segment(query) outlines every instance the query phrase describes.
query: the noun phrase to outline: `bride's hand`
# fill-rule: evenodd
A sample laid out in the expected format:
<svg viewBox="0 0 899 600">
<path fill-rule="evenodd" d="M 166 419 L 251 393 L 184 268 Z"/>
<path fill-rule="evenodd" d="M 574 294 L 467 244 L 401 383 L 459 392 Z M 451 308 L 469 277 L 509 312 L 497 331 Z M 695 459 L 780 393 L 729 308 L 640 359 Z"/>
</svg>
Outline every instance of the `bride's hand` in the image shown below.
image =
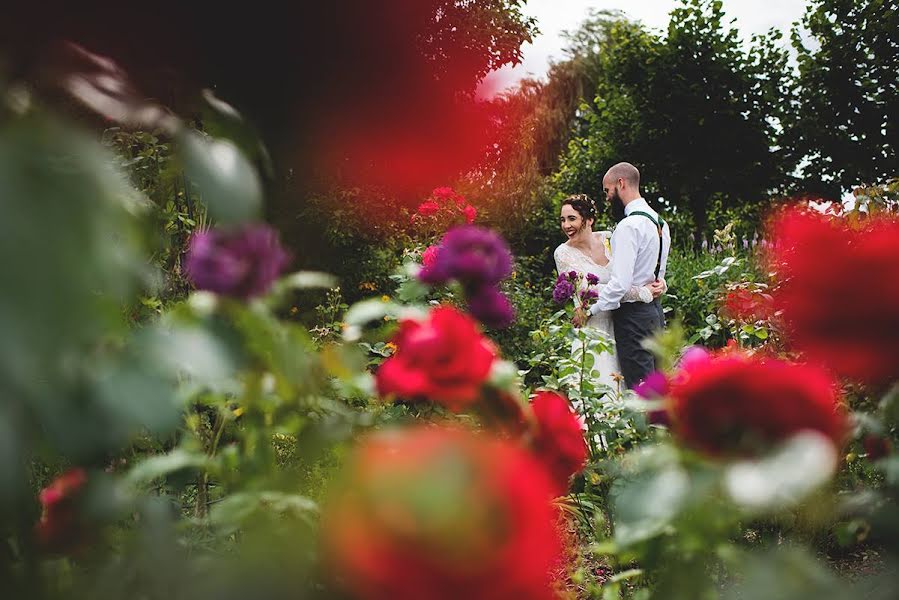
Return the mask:
<svg viewBox="0 0 899 600">
<path fill-rule="evenodd" d="M 580 308 L 576 308 L 574 314 L 572 318 L 572 324 L 576 327 L 582 327 L 587 322 L 588 318 L 587 311 L 582 307 L 578 307 Z"/>
</svg>

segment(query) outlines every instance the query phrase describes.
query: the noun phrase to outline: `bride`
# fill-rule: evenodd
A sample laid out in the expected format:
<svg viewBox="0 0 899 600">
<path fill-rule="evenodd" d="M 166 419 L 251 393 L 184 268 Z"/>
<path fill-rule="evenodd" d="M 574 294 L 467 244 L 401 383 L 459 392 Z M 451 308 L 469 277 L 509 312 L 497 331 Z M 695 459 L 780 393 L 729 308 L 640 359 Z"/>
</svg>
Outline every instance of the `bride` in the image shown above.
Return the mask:
<svg viewBox="0 0 899 600">
<path fill-rule="evenodd" d="M 583 193 L 567 197 L 562 203 L 560 214 L 561 229 L 568 239 L 556 248 L 554 255 L 558 274 L 574 271 L 583 279 L 592 274 L 602 286 L 610 281 L 612 256 L 609 241 L 612 235 L 604 231 L 593 232 L 592 227 L 596 217 L 596 208 L 592 200 Z M 619 389 L 617 378 L 621 372 L 615 350 L 611 352 L 594 353 L 594 370 L 598 371 L 598 383 L 614 390 Z M 632 287 L 625 295 L 621 302 L 642 302 L 649 303 L 666 291 L 665 281 L 644 286 Z M 614 340 L 612 313 L 608 311 L 601 311 L 589 319 L 585 325 L 606 335 L 610 341 Z M 571 351 L 576 351 L 580 342 L 576 341 Z"/>
</svg>

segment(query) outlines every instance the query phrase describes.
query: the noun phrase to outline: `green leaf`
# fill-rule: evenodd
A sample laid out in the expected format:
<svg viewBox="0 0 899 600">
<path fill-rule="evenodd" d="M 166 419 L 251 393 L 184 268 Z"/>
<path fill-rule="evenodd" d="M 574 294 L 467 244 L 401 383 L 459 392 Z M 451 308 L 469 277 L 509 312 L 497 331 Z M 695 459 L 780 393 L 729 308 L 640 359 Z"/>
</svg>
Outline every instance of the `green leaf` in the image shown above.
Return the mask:
<svg viewBox="0 0 899 600">
<path fill-rule="evenodd" d="M 236 145 L 229 141 L 212 139 L 192 130 L 183 130 L 177 137 L 179 155 L 183 158 L 186 173 L 200 189 L 203 200 L 214 220 L 223 223 L 237 223 L 258 219 L 261 213 L 263 192 L 258 174 Z"/>
<path fill-rule="evenodd" d="M 337 278 L 327 273 L 314 271 L 299 271 L 284 277 L 278 282 L 290 289 L 305 289 L 316 288 L 331 289 L 337 286 Z"/>
<path fill-rule="evenodd" d="M 125 484 L 131 486 L 149 482 L 155 479 L 166 476 L 182 469 L 201 469 L 208 466 L 209 460 L 205 454 L 178 448 L 167 454 L 154 456 L 142 460 L 125 475 L 124 480 Z"/>
</svg>

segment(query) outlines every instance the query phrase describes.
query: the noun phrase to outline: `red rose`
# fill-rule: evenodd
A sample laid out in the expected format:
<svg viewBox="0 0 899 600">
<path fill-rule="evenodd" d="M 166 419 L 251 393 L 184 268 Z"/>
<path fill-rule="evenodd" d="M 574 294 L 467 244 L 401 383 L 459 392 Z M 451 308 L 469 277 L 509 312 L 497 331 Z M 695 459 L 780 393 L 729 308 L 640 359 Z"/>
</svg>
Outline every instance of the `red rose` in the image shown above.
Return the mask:
<svg viewBox="0 0 899 600">
<path fill-rule="evenodd" d="M 472 224 L 476 218 L 478 213 L 476 208 L 471 205 L 466 205 L 463 210 L 464 215 L 467 223 Z"/>
<path fill-rule="evenodd" d="M 775 222 L 772 235 L 774 267 L 783 280 L 775 294 L 775 306 L 781 311 L 792 341 L 809 358 L 823 362 L 836 373 L 868 384 L 886 384 L 899 378 L 899 222 L 895 218 L 870 217 L 857 228 L 850 227 L 845 221 L 794 209 L 785 213 Z"/>
<path fill-rule="evenodd" d="M 729 318 L 745 322 L 752 322 L 770 319 L 774 313 L 774 301 L 771 295 L 739 288 L 728 292 L 722 301 L 722 312 Z"/>
<path fill-rule="evenodd" d="M 480 331 L 475 321 L 465 314 L 449 306 L 442 306 L 432 310 L 425 321 L 404 320 L 392 341 L 397 347 L 395 354 L 382 364 L 376 374 L 377 390 L 382 397 L 391 394 L 408 399 L 424 398 L 442 403 L 452 410 L 461 410 L 478 398 L 480 388 L 487 378 L 496 357 L 495 347 Z"/>
<path fill-rule="evenodd" d="M 40 520 L 36 526 L 35 531 L 38 545 L 47 552 L 56 553 L 67 553 L 75 550 L 86 540 L 86 531 L 79 514 L 77 505 L 87 480 L 86 472 L 80 468 L 74 468 L 59 476 L 40 492 L 39 499 L 43 509 Z"/>
<path fill-rule="evenodd" d="M 326 511 L 323 520 L 324 539 L 331 564 L 357 598 L 368 600 L 458 600 L 553 599 L 551 572 L 559 560 L 560 542 L 554 523 L 557 516 L 551 504 L 551 483 L 534 459 L 512 442 L 483 437 L 461 430 L 421 426 L 410 430 L 382 434 L 365 441 L 349 461 L 344 485 Z"/>
<path fill-rule="evenodd" d="M 429 268 L 433 266 L 437 258 L 437 255 L 439 250 L 438 246 L 431 245 L 424 250 L 422 254 L 422 263 L 424 267 Z"/>
<path fill-rule="evenodd" d="M 427 200 L 419 205 L 417 211 L 418 214 L 425 217 L 432 216 L 438 213 L 440 209 L 440 207 L 435 201 L 431 200 Z"/>
<path fill-rule="evenodd" d="M 534 442 L 535 453 L 551 474 L 556 486 L 557 495 L 562 495 L 567 491 L 570 478 L 582 470 L 586 462 L 588 452 L 581 422 L 572 409 L 567 399 L 556 393 L 545 391 L 536 394 L 531 403 L 537 426 Z"/>
<path fill-rule="evenodd" d="M 680 373 L 673 378 L 670 396 L 672 417 L 675 433 L 688 444 L 714 455 L 759 455 L 794 434 L 806 430 L 818 431 L 840 446 L 847 431 L 846 418 L 839 406 L 836 385 L 825 372 L 814 367 L 789 363 L 781 360 L 753 357 L 738 353 L 730 353 L 694 363 L 686 373 Z"/>
</svg>

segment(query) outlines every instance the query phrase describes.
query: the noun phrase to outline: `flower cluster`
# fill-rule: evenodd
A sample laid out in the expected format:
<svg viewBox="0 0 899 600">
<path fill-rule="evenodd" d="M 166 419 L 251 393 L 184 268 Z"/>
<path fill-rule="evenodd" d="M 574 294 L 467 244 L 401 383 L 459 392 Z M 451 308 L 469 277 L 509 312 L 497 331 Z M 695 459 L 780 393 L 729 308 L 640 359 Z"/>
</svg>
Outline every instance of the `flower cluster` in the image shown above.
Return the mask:
<svg viewBox="0 0 899 600">
<path fill-rule="evenodd" d="M 499 289 L 498 284 L 510 275 L 512 270 L 512 256 L 508 246 L 501 236 L 489 229 L 469 225 L 456 227 L 446 233 L 437 247 L 429 247 L 423 256 L 423 266 L 418 276 L 421 281 L 430 285 L 442 285 L 452 280 L 457 281 L 463 286 L 471 313 L 487 326 L 497 328 L 506 327 L 514 321 L 515 311 L 510 301 Z"/>
<path fill-rule="evenodd" d="M 872 216 L 857 223 L 794 208 L 782 214 L 773 223 L 768 237 L 773 240 L 772 263 L 782 282 L 774 295 L 776 308 L 782 312 L 791 341 L 810 359 L 819 361 L 838 374 L 869 384 L 882 385 L 899 379 L 899 273 L 899 219 L 887 216 Z"/>
<path fill-rule="evenodd" d="M 376 374 L 377 389 L 381 396 L 393 395 L 411 400 L 424 398 L 439 402 L 456 411 L 464 409 L 478 398 L 481 387 L 486 380 L 497 357 L 497 351 L 491 342 L 481 334 L 476 323 L 468 316 L 449 306 L 443 306 L 433 309 L 425 320 L 403 320 L 397 333 L 391 341 L 396 347 L 395 353 L 380 366 Z"/>
<path fill-rule="evenodd" d="M 87 482 L 87 474 L 82 468 L 74 468 L 59 476 L 40 492 L 39 499 L 43 511 L 35 530 L 38 545 L 45 551 L 53 553 L 66 553 L 76 550 L 86 540 L 86 531 L 79 514 L 78 503 Z"/>
<path fill-rule="evenodd" d="M 432 191 L 430 197 L 418 206 L 415 213 L 412 217 L 413 224 L 418 224 L 429 220 L 431 225 L 437 225 L 445 228 L 454 224 L 465 223 L 472 224 L 477 217 L 477 209 L 466 201 L 464 197 L 449 187 L 439 187 Z"/>
<path fill-rule="evenodd" d="M 290 261 L 289 255 L 280 244 L 277 232 L 266 224 L 254 224 L 235 229 L 214 229 L 192 234 L 185 262 L 186 276 L 196 288 L 242 299 L 248 299 L 265 294 Z"/>
<path fill-rule="evenodd" d="M 774 315 L 774 297 L 762 288 L 745 284 L 741 284 L 728 290 L 721 302 L 721 310 L 724 317 L 741 322 L 748 323 L 770 320 Z"/>
<path fill-rule="evenodd" d="M 573 299 L 576 307 L 585 306 L 589 306 L 594 299 L 598 298 L 598 292 L 595 286 L 599 285 L 599 279 L 594 273 L 588 273 L 584 276 L 579 275 L 575 270 L 568 271 L 560 273 L 555 283 L 552 296 L 554 301 L 558 304 L 563 304 Z"/>
<path fill-rule="evenodd" d="M 551 573 L 560 560 L 561 545 L 551 502 L 553 488 L 548 476 L 532 456 L 513 443 L 451 428 L 421 426 L 403 431 L 385 432 L 365 439 L 347 464 L 345 482 L 323 518 L 324 538 L 330 562 L 355 597 L 370 599 L 418 598 L 487 600 L 520 598 L 539 600 L 554 598 Z"/>
<path fill-rule="evenodd" d="M 553 291 L 553 299 L 556 303 L 561 304 L 566 303 L 574 297 L 578 278 L 576 271 L 570 271 L 568 272 L 560 273 L 556 281 Z"/>
</svg>

